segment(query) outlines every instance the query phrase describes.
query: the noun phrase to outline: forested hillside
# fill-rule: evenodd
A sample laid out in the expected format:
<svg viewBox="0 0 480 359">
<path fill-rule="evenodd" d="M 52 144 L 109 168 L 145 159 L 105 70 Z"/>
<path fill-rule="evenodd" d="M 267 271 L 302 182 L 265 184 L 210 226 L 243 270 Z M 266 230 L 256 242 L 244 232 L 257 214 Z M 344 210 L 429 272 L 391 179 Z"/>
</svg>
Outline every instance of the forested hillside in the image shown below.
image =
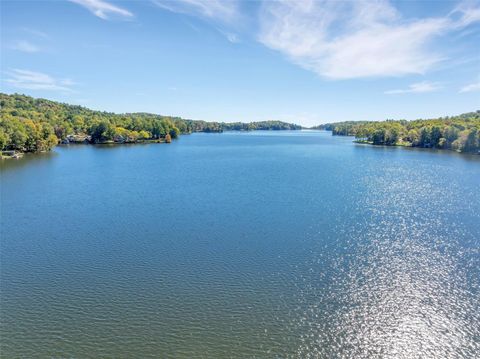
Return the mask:
<svg viewBox="0 0 480 359">
<path fill-rule="evenodd" d="M 91 110 L 81 106 L 65 104 L 47 100 L 16 94 L 12 95 L 0 94 L 0 150 L 15 150 L 23 152 L 36 152 L 49 150 L 59 143 L 71 141 L 95 143 L 131 143 L 145 141 L 169 141 L 183 133 L 200 132 L 221 132 L 227 130 L 278 130 L 301 129 L 300 126 L 277 121 L 271 121 L 247 123 L 223 123 L 188 120 L 177 117 L 164 116 L 147 113 L 132 113 L 118 114 Z"/>
<path fill-rule="evenodd" d="M 480 111 L 476 111 L 456 116 L 433 119 L 409 121 L 401 120 L 399 121 L 389 120 L 378 122 L 356 122 L 352 121 L 326 124 L 314 127 L 314 128 L 329 130 L 335 135 L 355 136 L 361 142 L 370 143 L 376 145 L 396 145 L 427 148 L 449 149 L 460 152 L 479 153 L 480 149 Z"/>
</svg>

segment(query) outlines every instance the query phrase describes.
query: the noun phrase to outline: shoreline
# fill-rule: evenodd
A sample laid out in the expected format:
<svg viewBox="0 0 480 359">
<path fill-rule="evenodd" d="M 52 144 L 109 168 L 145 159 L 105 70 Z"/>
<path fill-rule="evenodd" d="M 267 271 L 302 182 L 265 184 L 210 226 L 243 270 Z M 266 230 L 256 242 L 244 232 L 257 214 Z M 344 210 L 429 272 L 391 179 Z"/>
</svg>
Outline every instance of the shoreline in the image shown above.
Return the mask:
<svg viewBox="0 0 480 359">
<path fill-rule="evenodd" d="M 47 153 L 52 151 L 56 147 L 62 147 L 72 145 L 110 145 L 114 146 L 121 145 L 152 144 L 154 143 L 163 144 L 168 144 L 172 143 L 174 139 L 170 139 L 166 138 L 161 138 L 157 139 L 149 139 L 133 141 L 130 142 L 126 141 L 123 142 L 110 140 L 101 142 L 91 142 L 87 140 L 81 141 L 70 141 L 67 143 L 60 142 L 49 151 L 28 151 L 24 152 L 16 150 L 8 150 L 0 151 L 0 159 L 20 159 L 26 154 L 36 154 L 44 152 Z M 271 132 L 292 131 L 300 131 L 304 129 L 296 129 L 290 130 L 284 129 L 272 130 L 274 129 L 264 130 L 243 130 L 235 130 L 213 131 L 198 131 L 183 133 L 180 135 L 190 135 L 196 133 L 215 134 L 219 134 L 227 132 L 246 132 L 267 131 Z M 15 152 L 14 156 L 8 155 L 4 155 L 3 152 Z M 176 139 L 175 140 L 180 138 L 180 136 Z"/>
<path fill-rule="evenodd" d="M 464 152 L 462 151 L 445 148 L 431 147 L 427 147 L 413 146 L 409 143 L 397 143 L 392 145 L 384 144 L 374 144 L 373 141 L 363 140 L 354 140 L 353 143 L 373 146 L 380 147 L 393 147 L 408 148 L 426 150 L 435 150 L 439 151 L 452 152 L 464 155 L 480 155 L 480 150 L 478 153 L 472 152 Z"/>
</svg>

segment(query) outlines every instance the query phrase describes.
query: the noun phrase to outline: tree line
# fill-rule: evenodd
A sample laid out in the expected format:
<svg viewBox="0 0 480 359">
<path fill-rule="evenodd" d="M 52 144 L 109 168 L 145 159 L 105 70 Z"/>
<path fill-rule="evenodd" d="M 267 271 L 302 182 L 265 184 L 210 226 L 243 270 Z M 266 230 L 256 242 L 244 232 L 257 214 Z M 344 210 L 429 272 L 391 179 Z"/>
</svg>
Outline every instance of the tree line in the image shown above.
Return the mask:
<svg viewBox="0 0 480 359">
<path fill-rule="evenodd" d="M 76 141 L 84 141 L 92 143 L 132 143 L 146 141 L 162 141 L 169 142 L 180 135 L 195 132 L 219 132 L 231 130 L 284 130 L 301 129 L 300 126 L 278 121 L 269 121 L 246 123 L 229 123 L 211 122 L 183 119 L 179 117 L 165 116 L 147 113 L 133 113 L 117 114 L 109 112 L 96 111 L 80 106 L 61 103 L 44 99 L 40 99 L 18 94 L 11 95 L 0 93 L 0 150 L 14 150 L 24 152 L 31 152 L 48 151 L 61 142 Z"/>
<path fill-rule="evenodd" d="M 430 119 L 409 121 L 403 120 L 389 120 L 377 122 L 371 121 L 350 121 L 320 125 L 314 128 L 318 129 L 331 130 L 333 135 L 350 136 L 355 136 L 359 142 L 363 142 L 376 145 L 421 147 L 422 148 L 433 148 L 454 150 L 459 152 L 480 153 L 480 111 L 476 111 L 455 116 Z"/>
</svg>

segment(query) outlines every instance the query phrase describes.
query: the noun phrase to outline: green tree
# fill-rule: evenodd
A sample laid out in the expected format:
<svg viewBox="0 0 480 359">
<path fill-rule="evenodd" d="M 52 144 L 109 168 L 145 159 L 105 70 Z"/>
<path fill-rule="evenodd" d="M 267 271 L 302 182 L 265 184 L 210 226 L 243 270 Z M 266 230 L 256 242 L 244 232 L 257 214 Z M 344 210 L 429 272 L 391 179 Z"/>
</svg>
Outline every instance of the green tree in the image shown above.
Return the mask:
<svg viewBox="0 0 480 359">
<path fill-rule="evenodd" d="M 466 140 L 463 147 L 463 151 L 468 152 L 473 152 L 478 151 L 479 147 L 477 132 L 477 129 L 472 129 L 467 132 Z"/>
<path fill-rule="evenodd" d="M 0 129 L 0 151 L 5 149 L 10 142 L 10 139 L 7 133 L 1 128 Z"/>
<path fill-rule="evenodd" d="M 89 133 L 94 143 L 99 143 L 104 142 L 109 140 L 113 140 L 113 139 L 115 135 L 115 130 L 108 121 L 102 121 L 92 125 L 89 130 Z"/>
<path fill-rule="evenodd" d="M 430 142 L 432 147 L 442 147 L 438 145 L 441 137 L 442 137 L 442 133 L 439 127 L 435 126 L 433 127 L 432 127 L 430 135 Z"/>
</svg>

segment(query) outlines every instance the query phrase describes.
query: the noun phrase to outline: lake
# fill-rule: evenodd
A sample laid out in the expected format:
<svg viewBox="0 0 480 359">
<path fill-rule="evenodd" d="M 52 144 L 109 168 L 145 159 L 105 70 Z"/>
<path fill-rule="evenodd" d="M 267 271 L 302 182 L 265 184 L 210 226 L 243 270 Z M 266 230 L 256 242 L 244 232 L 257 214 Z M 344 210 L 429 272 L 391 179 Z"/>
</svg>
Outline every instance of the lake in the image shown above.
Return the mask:
<svg viewBox="0 0 480 359">
<path fill-rule="evenodd" d="M 56 148 L 52 154 L 27 155 L 23 160 L 4 160 L 1 164 L 1 357 L 9 358 L 163 357 L 174 358 L 472 358 L 480 355 L 480 157 L 449 152 L 353 144 L 351 137 L 336 137 L 321 131 L 188 134 L 171 144 L 99 146 L 74 145 Z"/>
</svg>

